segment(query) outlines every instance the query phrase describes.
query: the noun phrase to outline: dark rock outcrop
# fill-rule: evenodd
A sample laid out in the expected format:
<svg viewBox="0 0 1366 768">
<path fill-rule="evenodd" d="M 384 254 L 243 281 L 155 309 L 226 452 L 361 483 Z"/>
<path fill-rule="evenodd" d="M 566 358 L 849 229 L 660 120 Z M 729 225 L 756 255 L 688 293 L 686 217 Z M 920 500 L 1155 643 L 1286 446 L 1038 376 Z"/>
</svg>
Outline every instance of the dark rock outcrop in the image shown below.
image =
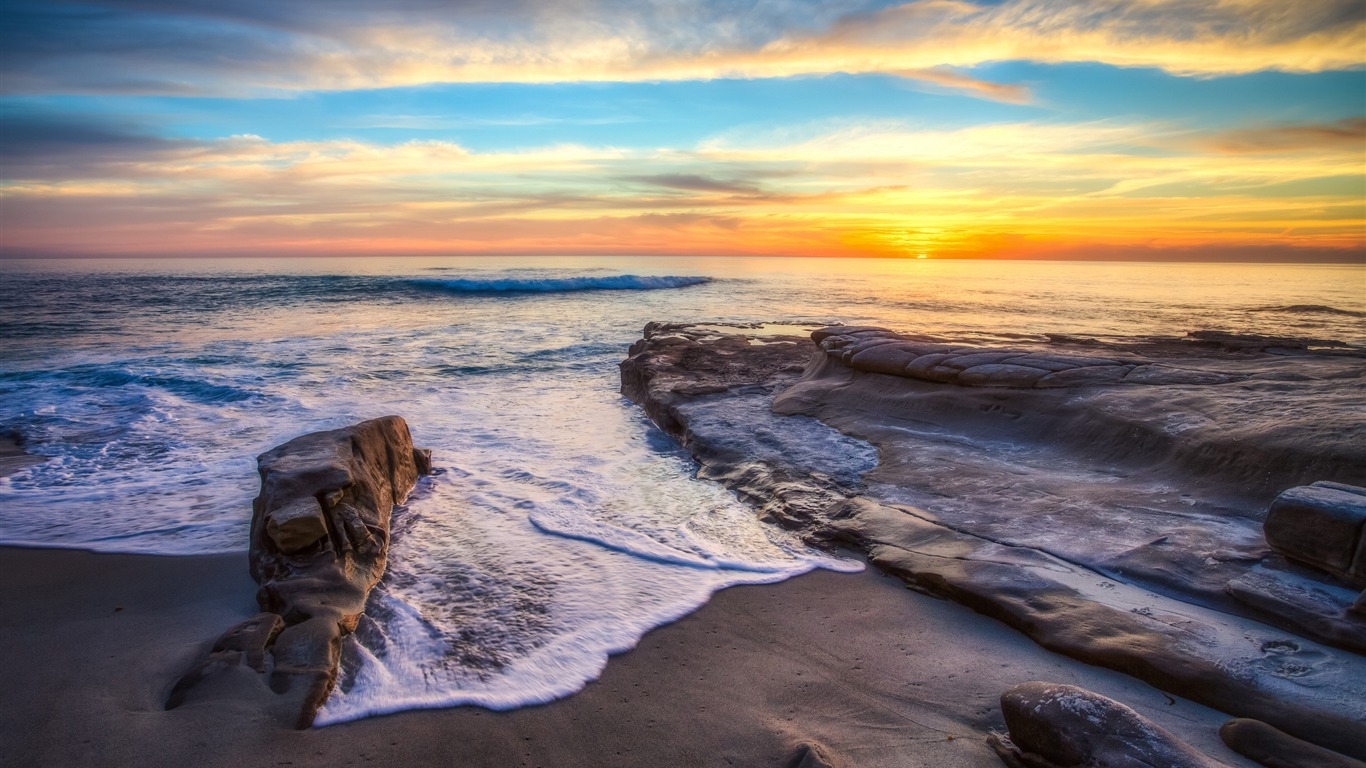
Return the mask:
<svg viewBox="0 0 1366 768">
<path fill-rule="evenodd" d="M 1235 719 L 1223 724 L 1219 733 L 1225 744 L 1238 753 L 1269 768 L 1366 768 L 1365 763 L 1290 736 L 1263 722 L 1250 719 Z"/>
<path fill-rule="evenodd" d="M 243 666 L 258 672 L 275 697 L 267 707 L 299 728 L 307 727 L 333 687 L 338 671 L 342 638 L 356 629 L 369 593 L 386 571 L 391 510 L 405 500 L 420 476 L 430 471 L 430 451 L 413 448 L 407 424 L 399 416 L 387 416 L 347 427 L 298 437 L 257 457 L 262 489 L 254 502 L 249 555 L 251 576 L 261 585 L 256 598 L 264 612 L 227 631 L 214 645 L 208 657 L 179 680 L 166 702 L 169 709 L 193 699 L 206 680 L 228 674 Z"/>
<path fill-rule="evenodd" d="M 1109 768 L 1160 766 L 1167 768 L 1216 768 L 1225 765 L 1205 755 L 1121 703 L 1075 686 L 1040 682 L 1028 682 L 1012 687 L 1001 696 L 1000 704 L 1009 733 L 1008 738 L 994 737 L 991 743 L 1003 760 L 1014 768 L 1064 768 L 1070 766 L 1105 766 Z"/>
</svg>

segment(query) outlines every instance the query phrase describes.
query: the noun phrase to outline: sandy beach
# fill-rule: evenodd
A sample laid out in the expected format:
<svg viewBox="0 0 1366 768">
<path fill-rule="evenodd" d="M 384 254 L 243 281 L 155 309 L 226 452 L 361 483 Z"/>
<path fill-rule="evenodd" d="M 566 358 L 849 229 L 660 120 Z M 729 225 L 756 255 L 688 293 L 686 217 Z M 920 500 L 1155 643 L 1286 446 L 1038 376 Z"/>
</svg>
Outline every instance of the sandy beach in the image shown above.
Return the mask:
<svg viewBox="0 0 1366 768">
<path fill-rule="evenodd" d="M 79 551 L 4 548 L 7 577 L 0 584 L 0 673 L 8 683 L 1 692 L 0 761 L 7 766 L 361 765 L 580 766 L 784 766 L 804 743 L 815 745 L 833 766 L 995 766 L 1001 763 L 985 742 L 988 730 L 1002 728 L 997 698 L 1011 684 L 1036 679 L 1077 684 L 1124 702 L 1209 754 L 1232 765 L 1253 765 L 1230 752 L 1216 736 L 1225 715 L 1162 693 L 1125 676 L 1050 654 L 999 623 L 954 604 L 914 593 L 871 570 L 855 575 L 816 572 L 778 585 L 730 588 L 689 617 L 649 633 L 634 650 L 611 659 L 602 677 L 580 693 L 552 704 L 501 713 L 471 707 L 411 712 L 302 731 L 290 730 L 244 702 L 210 698 L 167 712 L 161 706 L 168 689 L 220 630 L 256 612 L 245 555 L 166 557 L 93 554 Z"/>
</svg>

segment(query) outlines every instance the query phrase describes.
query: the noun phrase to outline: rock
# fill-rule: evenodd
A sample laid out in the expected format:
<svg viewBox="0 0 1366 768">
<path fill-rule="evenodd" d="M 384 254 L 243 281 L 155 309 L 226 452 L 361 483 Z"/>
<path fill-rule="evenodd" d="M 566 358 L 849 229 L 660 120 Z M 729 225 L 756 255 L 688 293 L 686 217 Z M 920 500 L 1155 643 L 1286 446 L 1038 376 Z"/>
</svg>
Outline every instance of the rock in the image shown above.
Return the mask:
<svg viewBox="0 0 1366 768">
<path fill-rule="evenodd" d="M 1243 377 L 1216 372 L 1188 369 L 1155 364 L 1139 366 L 1131 370 L 1123 379 L 1125 383 L 1134 384 L 1163 385 L 1201 385 L 1222 384 L 1237 381 Z"/>
<path fill-rule="evenodd" d="M 1334 646 L 1366 655 L 1366 617 L 1353 613 L 1353 599 L 1362 600 L 1348 590 L 1312 580 L 1287 572 L 1258 568 L 1229 581 L 1225 590 L 1238 601 L 1258 611 L 1266 622 Z"/>
<path fill-rule="evenodd" d="M 963 370 L 958 377 L 958 383 L 965 385 L 976 386 L 1009 387 L 1030 388 L 1049 372 L 1040 369 L 1019 365 L 994 363 L 978 365 Z"/>
<path fill-rule="evenodd" d="M 1106 358 L 1058 355 L 1031 354 L 1006 359 L 1002 362 L 1010 364 L 1023 365 L 1048 371 L 1053 372 L 1083 367 L 1117 365 L 1122 364 L 1118 360 Z"/>
<path fill-rule="evenodd" d="M 229 652 L 241 652 L 246 664 L 258 672 L 264 672 L 267 650 L 284 628 L 283 618 L 273 613 L 261 613 L 240 623 L 223 634 L 212 647 L 212 653 Z"/>
<path fill-rule="evenodd" d="M 1232 352 L 1258 352 L 1271 349 L 1288 350 L 1303 350 L 1313 347 L 1347 347 L 1347 343 L 1337 340 L 1301 338 L 1297 337 L 1277 337 L 1208 330 L 1197 330 L 1188 333 L 1186 339 L 1187 343 L 1212 346 Z"/>
<path fill-rule="evenodd" d="M 316 498 L 306 497 L 294 501 L 270 513 L 267 518 L 267 534 L 281 552 L 294 553 L 316 543 L 328 534 L 322 508 Z M 341 491 L 336 492 L 339 497 Z"/>
<path fill-rule="evenodd" d="M 871 333 L 878 334 L 891 334 L 889 330 L 881 327 L 863 326 L 832 326 L 813 331 L 810 338 L 819 345 L 827 338 L 834 336 L 851 336 Z M 649 325 L 644 336 L 649 337 Z"/>
<path fill-rule="evenodd" d="M 1269 768 L 1366 768 L 1365 763 L 1290 736 L 1267 724 L 1257 720 L 1240 718 L 1228 721 L 1221 727 L 1219 734 L 1224 743 L 1236 752 Z"/>
<path fill-rule="evenodd" d="M 1256 496 L 1321 476 L 1356 483 L 1366 456 L 1356 430 L 1361 364 L 1356 358 L 1309 356 L 1301 360 L 1239 358 L 1244 371 L 1300 366 L 1345 382 L 1315 381 L 1310 393 L 1252 386 L 1168 389 L 1117 382 L 1080 391 L 926 385 L 926 374 L 959 378 L 943 361 L 984 350 L 959 346 L 918 356 L 900 377 L 863 371 L 809 342 L 769 348 L 675 328 L 694 342 L 686 346 L 643 339 L 622 364 L 622 387 L 661 429 L 676 437 L 701 465 L 697 476 L 723 483 L 765 518 L 791 528 L 809 543 L 850 545 L 867 553 L 870 563 L 916 590 L 953 600 L 1017 629 L 1049 650 L 1137 677 L 1162 689 L 1235 715 L 1261 719 L 1295 735 L 1347 753 L 1366 740 L 1357 705 L 1366 673 L 1351 655 L 1282 633 L 1240 616 L 1261 615 L 1227 593 L 1226 584 L 1274 555 L 1261 534 Z M 877 467 L 836 482 L 827 467 L 848 465 L 833 445 L 801 437 L 805 418 L 785 426 L 750 413 L 751 401 L 775 414 L 808 416 L 877 448 Z M 1122 362 L 1086 367 L 1126 371 L 1140 360 L 1165 359 L 1173 342 L 1096 343 L 1088 357 Z M 865 348 L 865 353 L 914 349 L 908 341 Z M 1227 363 L 1216 351 L 1184 349 L 1181 353 Z M 791 373 L 803 354 L 810 355 L 799 379 Z"/>
<path fill-rule="evenodd" d="M 1018 356 L 1020 352 L 1013 350 L 974 350 L 962 354 L 954 354 L 944 361 L 940 365 L 962 371 L 973 367 L 997 363 L 1009 358 Z"/>
<path fill-rule="evenodd" d="M 428 475 L 432 473 L 432 453 L 430 449 L 422 448 L 414 448 L 413 456 L 415 468 L 418 474 L 422 476 Z"/>
<path fill-rule="evenodd" d="M 992 745 L 1000 752 L 1005 751 L 1020 764 L 1032 768 L 1058 768 L 1062 766 L 1104 766 L 1108 768 L 1159 766 L 1167 768 L 1215 768 L 1223 764 L 1208 757 L 1123 704 L 1075 686 L 1040 682 L 1028 682 L 1012 687 L 1001 696 L 1001 707 L 1009 733 L 1009 740 L 998 739 Z"/>
<path fill-rule="evenodd" d="M 1316 483 L 1286 490 L 1270 506 L 1264 524 L 1264 532 L 1269 545 L 1288 558 L 1327 572 L 1358 588 L 1366 588 L 1366 541 L 1363 533 L 1366 528 L 1366 489 L 1337 483 Z"/>
<path fill-rule="evenodd" d="M 925 353 L 901 343 L 892 343 L 865 349 L 852 356 L 848 363 L 854 369 L 871 373 L 880 373 L 899 376 L 904 375 L 905 367 Z"/>
<path fill-rule="evenodd" d="M 942 365 L 954 355 L 950 353 L 932 353 L 917 358 L 906 366 L 903 374 L 908 377 L 943 383 L 951 383 L 957 381 L 959 370 Z"/>
<path fill-rule="evenodd" d="M 1127 366 L 1119 365 L 1098 365 L 1072 368 L 1050 373 L 1037 381 L 1036 386 L 1040 388 L 1089 386 L 1122 382 L 1131 369 Z"/>
<path fill-rule="evenodd" d="M 262 699 L 264 706 L 298 728 L 308 727 L 336 681 L 343 637 L 355 630 L 371 588 L 382 576 L 386 567 L 390 517 L 394 506 L 403 502 L 420 476 L 430 470 L 430 451 L 413 448 L 408 428 L 401 417 L 387 416 L 343 428 L 300 436 L 257 457 L 262 489 L 253 503 L 249 561 L 251 575 L 261 585 L 256 598 L 264 612 L 228 631 L 214 645 L 208 657 L 178 681 L 166 703 L 168 710 L 188 701 L 203 682 L 235 672 L 243 665 L 270 679 L 262 680 L 279 700 Z M 239 687 L 231 689 L 258 696 L 265 691 Z"/>
<path fill-rule="evenodd" d="M 876 348 L 896 344 L 898 340 L 894 338 L 882 338 L 875 337 L 864 339 L 859 339 L 852 343 L 839 349 L 839 359 L 846 364 L 850 364 L 853 358 L 859 353 Z"/>
</svg>

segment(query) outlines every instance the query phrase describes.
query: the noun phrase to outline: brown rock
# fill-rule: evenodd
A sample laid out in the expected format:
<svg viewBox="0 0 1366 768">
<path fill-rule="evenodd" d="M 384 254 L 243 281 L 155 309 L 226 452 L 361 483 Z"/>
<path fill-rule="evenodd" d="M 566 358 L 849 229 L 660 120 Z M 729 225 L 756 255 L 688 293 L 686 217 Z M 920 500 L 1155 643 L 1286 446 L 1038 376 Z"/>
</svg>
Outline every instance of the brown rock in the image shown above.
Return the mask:
<svg viewBox="0 0 1366 768">
<path fill-rule="evenodd" d="M 323 516 L 323 511 L 317 499 L 312 497 L 304 497 L 293 501 L 271 512 L 267 517 L 267 534 L 281 552 L 293 553 L 312 545 L 329 534 Z"/>
<path fill-rule="evenodd" d="M 268 702 L 266 706 L 299 728 L 307 727 L 330 692 L 338 671 L 342 638 L 356 628 L 370 589 L 383 576 L 387 560 L 390 517 L 394 506 L 403 502 L 421 474 L 430 468 L 430 451 L 414 449 L 406 423 L 398 416 L 388 416 L 343 428 L 300 436 L 257 457 L 262 489 L 253 504 L 249 560 L 251 575 L 260 584 L 257 600 L 264 612 L 224 634 L 214 646 L 210 658 L 187 673 L 174 689 L 166 707 L 173 708 L 193 696 L 196 687 L 206 679 L 230 672 L 243 661 L 259 673 L 269 672 L 269 690 L 289 703 Z"/>
<path fill-rule="evenodd" d="M 259 672 L 264 672 L 267 650 L 284 627 L 284 623 L 279 615 L 272 613 L 261 613 L 240 623 L 223 634 L 215 643 L 212 649 L 212 653 L 227 652 L 241 652 L 247 665 Z"/>
</svg>

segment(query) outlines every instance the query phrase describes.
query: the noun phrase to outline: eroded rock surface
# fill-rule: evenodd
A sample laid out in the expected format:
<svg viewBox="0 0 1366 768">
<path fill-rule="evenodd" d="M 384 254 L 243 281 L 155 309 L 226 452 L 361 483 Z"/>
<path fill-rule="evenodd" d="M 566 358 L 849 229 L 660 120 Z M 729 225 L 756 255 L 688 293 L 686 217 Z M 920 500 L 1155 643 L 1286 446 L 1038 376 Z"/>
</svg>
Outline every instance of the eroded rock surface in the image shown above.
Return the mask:
<svg viewBox="0 0 1366 768">
<path fill-rule="evenodd" d="M 1359 657 L 1316 644 L 1305 636 L 1354 649 L 1365 625 L 1350 610 L 1354 594 L 1273 553 L 1261 533 L 1261 518 L 1280 489 L 1319 480 L 1358 482 L 1366 472 L 1366 419 L 1359 409 L 1366 359 L 1357 351 L 1217 336 L 1113 343 L 1063 337 L 1005 349 L 899 335 L 881 329 L 838 327 L 800 336 L 757 345 L 742 335 L 652 323 L 622 366 L 623 391 L 698 458 L 701 476 L 725 483 L 768 518 L 800 531 L 809 542 L 849 544 L 915 589 L 955 600 L 1009 624 L 1052 650 L 1121 671 L 1231 714 L 1258 718 L 1305 739 L 1344 751 L 1366 751 L 1366 670 Z M 1258 596 L 1307 596 L 1301 613 L 1276 610 Z M 839 429 L 839 439 L 813 434 L 806 416 Z M 1067 386 L 1037 386 L 1047 376 L 1063 372 L 1078 378 Z"/>
<path fill-rule="evenodd" d="M 1215 768 L 1226 765 L 1206 756 L 1121 703 L 1075 686 L 1041 682 L 1028 682 L 1012 687 L 1001 696 L 1001 708 L 1010 736 L 994 740 L 993 745 L 1007 764 L 1024 768 L 1064 768 L 1070 766 L 1104 766 L 1108 768 Z"/>
<path fill-rule="evenodd" d="M 300 436 L 257 457 L 262 490 L 254 501 L 249 554 L 250 572 L 260 586 L 256 599 L 264 612 L 227 631 L 214 645 L 208 657 L 178 681 L 167 702 L 167 708 L 177 707 L 209 689 L 216 678 L 240 676 L 240 667 L 254 670 L 275 696 L 264 699 L 269 709 L 298 728 L 307 727 L 335 684 L 343 637 L 356 629 L 370 590 L 383 575 L 386 566 L 391 512 L 407 497 L 420 476 L 430 471 L 430 451 L 413 448 L 407 424 L 399 416 L 387 416 L 344 428 Z M 230 694 L 262 697 L 263 686 L 238 683 Z"/>
</svg>

